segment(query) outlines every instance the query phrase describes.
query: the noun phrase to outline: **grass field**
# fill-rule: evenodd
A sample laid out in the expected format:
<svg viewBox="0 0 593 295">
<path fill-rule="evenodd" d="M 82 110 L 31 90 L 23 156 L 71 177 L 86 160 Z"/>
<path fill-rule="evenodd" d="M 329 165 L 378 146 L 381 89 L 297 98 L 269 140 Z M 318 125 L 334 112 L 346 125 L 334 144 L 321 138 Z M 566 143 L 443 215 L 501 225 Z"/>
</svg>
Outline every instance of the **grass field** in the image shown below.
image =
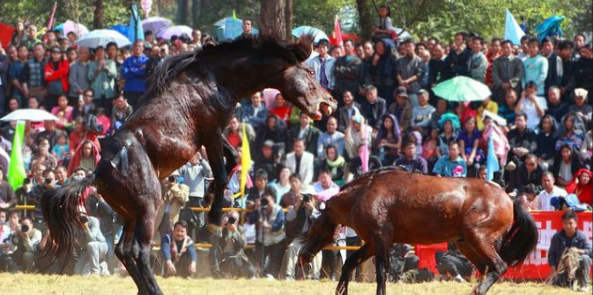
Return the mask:
<svg viewBox="0 0 593 295">
<path fill-rule="evenodd" d="M 269 281 L 265 279 L 247 280 L 180 279 L 176 278 L 164 279 L 159 277 L 158 281 L 164 293 L 168 295 L 273 295 L 306 295 L 333 294 L 337 283 L 328 281 L 314 282 L 306 281 L 291 282 Z M 18 275 L 0 274 L 0 295 L 59 295 L 63 294 L 84 295 L 96 294 L 101 295 L 131 295 L 136 294 L 136 288 L 131 278 L 110 277 L 52 276 L 16 274 Z M 441 295 L 469 294 L 473 286 L 468 284 L 449 282 L 444 283 L 433 282 L 421 284 L 389 284 L 387 288 L 387 294 L 410 295 L 426 295 L 430 294 Z M 505 282 L 495 285 L 488 294 L 495 295 L 575 295 L 579 293 L 564 289 L 556 288 L 537 283 L 515 284 Z M 350 288 L 350 294 L 375 294 L 375 284 L 363 283 L 351 283 Z"/>
</svg>

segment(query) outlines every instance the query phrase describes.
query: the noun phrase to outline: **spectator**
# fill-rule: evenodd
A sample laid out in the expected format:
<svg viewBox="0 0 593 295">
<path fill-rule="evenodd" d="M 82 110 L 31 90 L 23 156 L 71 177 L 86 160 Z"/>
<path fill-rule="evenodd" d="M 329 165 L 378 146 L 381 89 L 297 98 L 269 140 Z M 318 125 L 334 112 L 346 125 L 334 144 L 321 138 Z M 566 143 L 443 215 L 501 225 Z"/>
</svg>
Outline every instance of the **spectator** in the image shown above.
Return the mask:
<svg viewBox="0 0 593 295">
<path fill-rule="evenodd" d="M 360 109 L 360 105 L 354 101 L 354 97 L 352 92 L 348 91 L 344 91 L 342 94 L 343 101 L 343 105 L 337 111 L 337 128 L 341 134 L 347 128 L 350 120 L 353 115 Z M 327 119 L 329 121 L 333 116 Z"/>
<path fill-rule="evenodd" d="M 477 126 L 478 130 L 483 131 L 485 127 L 484 120 L 485 116 L 484 115 L 484 110 L 486 110 L 494 114 L 498 114 L 498 104 L 494 101 L 491 100 L 491 97 L 487 97 L 478 108 L 477 111 Z"/>
<path fill-rule="evenodd" d="M 333 69 L 333 73 L 335 78 L 335 88 L 334 86 L 335 93 L 342 94 L 347 90 L 354 94 L 358 90 L 360 73 L 362 66 L 362 62 L 356 54 L 354 41 L 350 39 L 344 40 L 345 55 L 336 59 Z M 386 93 L 391 93 L 391 89 L 390 91 Z"/>
<path fill-rule="evenodd" d="M 68 134 L 64 131 L 56 128 L 56 122 L 52 120 L 45 120 L 44 122 L 44 126 L 45 130 L 41 132 L 37 135 L 37 139 L 38 138 L 44 137 L 49 139 L 50 143 L 52 146 L 56 144 L 58 136 L 62 135 L 66 136 Z"/>
<path fill-rule="evenodd" d="M 392 24 L 391 17 L 390 19 L 391 13 L 389 7 L 386 5 L 381 5 L 378 10 L 379 20 L 378 25 L 373 28 L 373 39 L 378 40 L 385 39 L 392 40 L 397 38 L 397 33 L 395 29 Z"/>
<path fill-rule="evenodd" d="M 285 166 L 291 169 L 292 173 L 296 173 L 300 175 L 302 179 L 304 184 L 309 184 L 313 181 L 314 167 L 314 156 L 310 153 L 305 150 L 305 144 L 303 139 L 297 139 L 293 145 L 294 151 L 286 155 Z"/>
<path fill-rule="evenodd" d="M 575 248 L 578 256 L 575 275 L 579 285 L 579 291 L 588 293 L 591 262 L 591 253 L 592 249 L 591 242 L 587 236 L 577 229 L 578 216 L 571 210 L 564 212 L 562 219 L 562 230 L 553 236 L 548 253 L 548 263 L 553 271 L 559 271 L 561 266 L 561 262 L 567 248 Z M 572 288 L 572 282 L 568 282 L 568 272 L 571 270 L 565 269 L 565 272 L 559 275 L 553 283 L 558 286 Z"/>
<path fill-rule="evenodd" d="M 291 147 L 293 142 L 299 139 L 304 141 L 306 147 L 306 151 L 314 155 L 317 153 L 317 146 L 318 140 L 320 133 L 319 129 L 311 125 L 310 117 L 304 112 L 300 112 L 299 117 L 299 125 L 292 126 L 289 131 L 289 141 L 286 146 Z"/>
<path fill-rule="evenodd" d="M 509 167 L 512 171 L 512 166 L 515 165 L 515 167 L 522 162 L 527 154 L 536 152 L 537 144 L 535 132 L 527 126 L 528 117 L 525 113 L 521 113 L 516 115 L 515 124 L 515 129 L 511 130 L 507 136 L 511 150 L 511 153 L 509 153 L 509 159 L 516 163 L 512 164 L 509 162 L 510 166 Z"/>
<path fill-rule="evenodd" d="M 404 41 L 401 45 L 404 49 L 406 55 L 397 60 L 397 79 L 398 85 L 406 88 L 410 101 L 414 107 L 418 105 L 417 94 L 421 87 L 421 82 L 425 73 L 423 71 L 423 62 L 419 57 L 415 55 L 414 50 L 415 45 L 411 39 Z"/>
<path fill-rule="evenodd" d="M 197 207 L 205 207 L 207 206 L 204 200 L 206 189 L 206 180 L 213 179 L 212 170 L 209 164 L 202 155 L 202 152 L 197 152 L 191 160 L 179 169 L 180 175 L 183 179 L 183 183 L 189 187 L 189 198 L 186 204 L 184 204 L 186 208 Z M 205 216 L 204 212 L 195 212 L 186 210 L 180 213 L 180 219 L 185 220 L 186 222 L 186 228 L 188 228 L 188 235 L 200 241 L 205 240 L 206 237 L 200 232 L 197 232 L 202 229 L 205 224 Z"/>
<path fill-rule="evenodd" d="M 467 33 L 463 32 L 459 32 L 455 34 L 453 45 L 451 44 L 448 57 L 449 65 L 447 66 L 454 69 L 455 75 L 468 76 L 469 78 L 469 64 L 472 54 L 471 49 L 467 46 L 466 41 L 467 37 Z"/>
<path fill-rule="evenodd" d="M 188 225 L 185 221 L 181 220 L 174 224 L 174 229 L 172 233 L 163 237 L 161 243 L 161 255 L 165 262 L 165 277 L 178 276 L 185 278 L 192 276 L 196 273 L 197 255 L 193 241 L 187 233 L 187 229 Z"/>
<path fill-rule="evenodd" d="M 366 124 L 363 116 L 359 114 L 354 115 L 350 121 L 349 126 L 346 130 L 344 136 L 345 148 L 348 156 L 351 160 L 359 155 L 358 151 L 360 146 L 365 146 L 370 149 L 371 148 L 372 134 L 373 131 L 371 127 Z"/>
<path fill-rule="evenodd" d="M 57 158 L 60 163 L 70 156 L 70 152 L 69 147 L 67 140 L 67 136 L 64 134 L 57 136 L 56 143 L 52 148 L 51 153 Z"/>
<path fill-rule="evenodd" d="M 423 174 L 427 174 L 427 163 L 425 159 L 416 155 L 416 143 L 408 141 L 403 144 L 403 155 L 398 158 L 393 164 L 393 165 L 397 167 L 401 167 L 408 171 L 408 172 L 413 173 L 419 172 Z"/>
<path fill-rule="evenodd" d="M 129 116 L 133 113 L 133 109 L 131 105 L 129 105 L 125 97 L 121 93 L 113 99 L 113 107 L 111 113 L 111 124 L 114 131 L 118 130 L 123 124 Z"/>
<path fill-rule="evenodd" d="M 244 251 L 246 244 L 245 228 L 239 224 L 239 213 L 234 211 L 229 213 L 229 215 L 222 230 L 222 234 L 218 242 L 214 243 L 212 249 L 219 272 L 215 272 L 212 276 L 216 278 L 221 277 L 225 278 L 244 277 L 250 279 L 255 277 L 255 271 L 252 265 Z"/>
<path fill-rule="evenodd" d="M 387 39 L 377 40 L 375 47 L 375 50 L 368 66 L 367 76 L 363 77 L 363 87 L 373 85 L 377 88 L 377 92 L 379 96 L 385 97 L 391 100 L 390 95 L 396 85 L 395 82 L 397 70 L 396 57 L 393 52 L 394 45 L 392 41 Z M 362 94 L 366 94 L 366 88 Z"/>
<path fill-rule="evenodd" d="M 432 58 L 429 62 L 428 65 L 429 72 L 428 87 L 431 88 L 444 81 L 454 77 L 451 69 L 447 67 L 447 58 L 445 55 L 445 51 L 441 43 L 434 44 L 431 54 Z"/>
<path fill-rule="evenodd" d="M 456 142 L 451 142 L 448 150 L 448 154 L 441 156 L 435 165 L 432 172 L 437 176 L 454 177 L 465 177 L 467 174 L 466 162 L 459 154 L 459 144 Z"/>
<path fill-rule="evenodd" d="M 251 104 L 242 105 L 241 111 L 242 109 L 242 114 L 241 121 L 248 123 L 256 130 L 261 128 L 264 124 L 268 115 L 268 111 L 265 106 L 262 102 L 261 92 L 257 92 L 250 97 Z"/>
<path fill-rule="evenodd" d="M 180 175 L 178 171 L 175 171 L 169 175 L 162 185 L 162 195 L 163 203 L 159 208 L 155 220 L 155 237 L 157 237 L 157 232 L 161 237 L 173 231 L 173 226 L 179 219 L 180 211 L 189 199 L 189 187 L 186 185 L 179 182 L 179 177 Z M 156 241 L 161 240 L 157 238 Z"/>
<path fill-rule="evenodd" d="M 51 146 L 49 140 L 45 137 L 37 137 L 36 144 L 38 148 L 37 152 L 32 156 L 31 162 L 34 163 L 41 162 L 47 167 L 51 169 L 55 169 L 58 165 L 58 161 L 56 157 L 51 154 L 50 151 Z"/>
<path fill-rule="evenodd" d="M 408 130 L 411 126 L 413 108 L 408 96 L 406 87 L 400 86 L 394 91 L 393 96 L 395 96 L 395 102 L 390 105 L 388 109 L 388 113 L 396 116 L 399 121 L 399 125 L 402 131 Z"/>
<path fill-rule="evenodd" d="M 34 260 L 38 245 L 42 237 L 42 232 L 35 228 L 30 218 L 25 217 L 20 220 L 20 227 L 17 227 L 16 231 L 12 236 L 12 244 L 16 246 L 16 250 L 13 251 L 12 257 L 14 260 L 20 271 L 27 273 L 34 272 L 35 268 Z"/>
<path fill-rule="evenodd" d="M 278 174 L 281 166 L 279 162 L 280 161 L 280 157 L 275 156 L 273 152 L 274 143 L 270 140 L 267 140 L 264 144 L 261 150 L 261 153 L 256 153 L 254 168 L 255 172 L 261 169 L 265 171 L 269 176 L 274 177 Z"/>
<path fill-rule="evenodd" d="M 249 142 L 253 142 L 255 137 L 255 132 L 252 127 L 248 123 L 241 123 L 235 115 L 232 115 L 228 126 L 224 129 L 223 134 L 233 148 L 237 149 L 238 146 L 242 144 L 243 129 L 245 129 L 246 135 Z M 245 124 L 245 126 L 241 125 Z"/>
<path fill-rule="evenodd" d="M 396 119 L 394 115 L 384 114 L 381 119 L 381 125 L 379 129 L 378 134 L 375 141 L 374 150 L 378 153 L 383 165 L 391 165 L 399 157 L 399 153 L 401 144 L 401 134 L 399 126 Z"/>
<path fill-rule="evenodd" d="M 291 187 L 290 183 L 290 179 L 291 171 L 288 167 L 282 167 L 279 171 L 278 178 L 272 183 L 270 185 L 275 191 L 275 203 L 281 205 L 281 202 L 282 196 L 289 192 Z"/>
<path fill-rule="evenodd" d="M 562 60 L 558 54 L 554 50 L 555 45 L 557 45 L 553 39 L 549 37 L 544 37 L 541 43 L 541 52 L 542 56 L 546 58 L 548 62 L 548 69 L 547 76 L 545 80 L 545 86 L 544 93 L 547 95 L 550 87 L 554 86 L 559 87 L 561 83 L 563 72 L 563 64 Z"/>
<path fill-rule="evenodd" d="M 274 194 L 265 193 L 261 201 L 261 205 L 258 211 L 257 240 L 256 247 L 257 257 L 261 257 L 262 261 L 262 274 L 269 278 L 278 278 L 284 252 L 285 234 L 284 224 L 285 214 L 281 207 L 274 202 Z M 267 257 L 267 264 L 265 262 Z"/>
<path fill-rule="evenodd" d="M 456 116 L 453 118 L 444 118 L 441 120 L 442 128 L 441 134 L 439 136 L 439 142 L 440 152 L 441 156 L 448 154 L 448 148 L 451 143 L 456 142 L 457 136 L 458 138 L 458 133 L 454 125 L 453 121 Z M 459 125 L 458 120 L 456 125 Z"/>
<path fill-rule="evenodd" d="M 20 46 L 22 42 L 26 39 L 25 33 L 29 30 L 25 30 L 25 26 L 23 22 L 19 21 L 15 26 L 15 30 L 11 39 L 10 43 L 16 46 Z"/>
<path fill-rule="evenodd" d="M 566 144 L 562 144 L 562 145 L 554 160 L 554 163 L 550 171 L 555 175 L 556 181 L 560 186 L 564 187 L 571 181 L 577 170 L 581 168 L 582 164 L 578 156 L 570 145 Z"/>
<path fill-rule="evenodd" d="M 89 114 L 94 114 L 96 111 L 96 107 L 92 101 L 94 96 L 92 89 L 88 89 L 83 92 L 83 96 L 78 98 L 77 103 L 74 107 L 72 113 L 72 117 L 75 122 L 78 117 L 83 117 Z"/>
<path fill-rule="evenodd" d="M 72 155 L 76 152 L 79 146 L 83 141 L 88 140 L 92 141 L 95 144 L 96 148 L 100 150 L 100 146 L 97 138 L 97 134 L 90 131 L 86 129 L 83 117 L 77 117 L 74 121 L 74 129 L 71 133 L 69 139 L 69 148 Z"/>
<path fill-rule="evenodd" d="M 533 184 L 529 184 L 524 187 L 522 195 L 517 196 L 519 197 L 528 210 L 532 211 L 533 210 L 538 210 L 539 206 L 539 201 L 537 197 L 539 193 L 539 189 Z M 541 182 L 541 178 L 540 176 L 540 180 Z"/>
<path fill-rule="evenodd" d="M 94 171 L 99 162 L 100 158 L 101 158 L 99 148 L 96 144 L 89 140 L 85 140 L 77 147 L 74 154 L 70 160 L 68 167 L 68 175 L 71 176 L 75 169 L 81 167 L 89 171 Z"/>
<path fill-rule="evenodd" d="M 317 52 L 319 53 L 316 57 L 312 58 L 307 61 L 307 65 L 315 72 L 315 78 L 319 83 L 322 87 L 328 91 L 333 91 L 335 86 L 334 65 L 336 60 L 328 54 L 329 49 L 330 45 L 328 40 L 322 38 L 318 43 L 317 48 Z"/>
<path fill-rule="evenodd" d="M 29 50 L 33 49 L 36 44 L 42 44 L 40 40 L 39 40 L 37 36 L 38 31 L 36 26 L 32 25 L 29 25 L 27 29 L 27 36 L 22 40 L 21 44 L 22 44 L 26 45 Z"/>
<path fill-rule="evenodd" d="M 548 109 L 546 113 L 554 117 L 557 122 L 561 122 L 563 117 L 569 112 L 569 105 L 561 100 L 561 92 L 559 88 L 555 86 L 551 86 L 547 92 L 548 96 L 547 95 L 548 101 Z"/>
<path fill-rule="evenodd" d="M 439 272 L 440 276 L 440 280 L 447 279 L 451 278 L 458 282 L 466 283 L 468 278 L 472 275 L 473 270 L 471 262 L 460 252 L 454 243 L 448 243 L 448 251 L 441 256 L 437 258 L 437 268 Z"/>
<path fill-rule="evenodd" d="M 567 144 L 573 149 L 577 149 L 581 146 L 583 141 L 583 137 L 575 132 L 576 131 L 574 127 L 576 118 L 576 116 L 574 113 L 570 113 L 564 117 L 561 121 L 564 127 L 564 133 L 558 139 L 555 144 L 555 150 L 558 152 L 563 144 Z"/>
<path fill-rule="evenodd" d="M 251 19 L 249 19 L 245 18 L 242 23 L 242 31 L 243 31 L 241 35 L 239 36 L 248 36 L 253 33 L 251 31 L 252 29 L 252 23 Z"/>
<path fill-rule="evenodd" d="M 535 137 L 536 141 L 536 149 L 534 153 L 538 157 L 538 161 L 546 163 L 546 166 L 551 164 L 556 151 L 554 148 L 557 140 L 555 135 L 556 127 L 555 125 L 556 123 L 554 119 L 551 115 L 545 115 L 542 119 L 539 127 L 540 131 Z"/>
<path fill-rule="evenodd" d="M 277 115 L 273 114 L 268 114 L 264 126 L 256 131 L 256 141 L 255 150 L 261 150 L 265 142 L 269 140 L 273 142 L 274 148 L 274 154 L 277 156 L 283 156 L 285 149 L 285 144 L 287 136 L 286 125 L 284 121 L 280 119 Z"/>
<path fill-rule="evenodd" d="M 589 170 L 585 168 L 580 168 L 575 174 L 572 180 L 567 184 L 566 189 L 567 193 L 572 194 L 576 194 L 580 202 L 592 206 L 593 204 L 593 199 L 591 181 L 593 177 L 593 173 Z"/>
<path fill-rule="evenodd" d="M 266 193 L 271 194 L 275 199 L 277 192 L 275 188 L 272 184 L 268 184 L 269 182 L 269 177 L 268 173 L 264 170 L 259 169 L 255 173 L 255 184 L 248 192 L 247 201 L 254 204 L 258 202 L 257 201 L 262 199 Z"/>
<path fill-rule="evenodd" d="M 42 43 L 36 43 L 33 49 L 33 58 L 29 59 L 25 65 L 22 75 L 23 79 L 24 92 L 25 96 L 30 98 L 33 97 L 44 97 L 46 94 L 46 82 L 44 78 L 44 69 L 48 61 L 45 57 L 45 45 Z"/>
<path fill-rule="evenodd" d="M 524 66 L 523 87 L 528 88 L 527 83 L 533 81 L 534 85 L 537 91 L 535 94 L 542 97 L 545 93 L 545 81 L 547 77 L 549 65 L 548 60 L 539 54 L 539 40 L 536 38 L 530 38 L 528 44 L 528 50 L 529 57 L 523 61 Z"/>
<path fill-rule="evenodd" d="M 28 48 L 24 45 L 19 45 L 17 51 L 18 59 L 10 63 L 8 74 L 8 80 L 11 85 L 10 97 L 16 98 L 19 106 L 25 105 L 25 100 L 27 96 L 26 90 L 24 84 L 24 79 L 23 72 L 25 67 L 28 62 Z"/>
<path fill-rule="evenodd" d="M 290 183 L 290 188 L 289 192 L 285 193 L 282 197 L 279 204 L 282 208 L 289 209 L 293 207 L 297 203 L 297 199 L 301 197 L 302 184 L 301 177 L 298 175 L 300 174 L 292 173 L 289 179 Z"/>
<path fill-rule="evenodd" d="M 45 109 L 50 110 L 57 105 L 58 96 L 67 94 L 69 89 L 68 79 L 69 73 L 69 62 L 63 58 L 62 50 L 58 46 L 50 48 L 51 58 L 44 67 L 44 78 L 47 84 L 47 95 L 45 98 Z"/>
<path fill-rule="evenodd" d="M 147 73 L 147 65 L 149 58 L 143 53 L 144 45 L 144 41 L 138 40 L 133 44 L 132 51 L 133 55 L 125 60 L 122 66 L 121 71 L 122 76 L 125 78 L 124 94 L 131 106 L 136 109 L 140 98 L 147 89 L 146 83 Z"/>
<path fill-rule="evenodd" d="M 85 90 L 90 88 L 90 82 L 87 74 L 88 72 L 90 57 L 90 49 L 82 47 L 78 49 L 79 51 L 78 60 L 72 64 L 70 68 L 69 79 L 70 88 L 69 97 L 69 104 L 74 105 L 78 99 L 78 98 L 82 96 Z"/>
<path fill-rule="evenodd" d="M 547 109 L 547 104 L 545 99 L 537 94 L 539 88 L 534 81 L 530 81 L 525 84 L 525 89 L 522 94 L 521 98 L 517 104 L 515 111 L 516 114 L 525 113 L 527 121 L 527 128 L 532 129 L 532 130 L 536 128 L 544 114 Z"/>
<path fill-rule="evenodd" d="M 15 195 L 14 190 L 10 184 L 5 180 L 4 175 L 3 169 L 0 169 L 0 210 L 5 210 L 13 207 L 17 204 L 17 200 Z M 2 226 L 1 222 L 0 221 L 0 226 Z"/>
<path fill-rule="evenodd" d="M 551 171 L 547 171 L 542 174 L 542 184 L 543 190 L 539 193 L 538 197 L 539 203 L 538 210 L 547 211 L 554 211 L 555 209 L 550 202 L 553 197 L 565 197 L 567 194 L 565 190 L 560 188 L 555 185 L 555 178 Z"/>
<path fill-rule="evenodd" d="M 585 136 L 585 139 L 582 144 L 579 150 L 580 156 L 583 161 L 591 160 L 590 159 L 592 154 L 593 146 L 593 137 L 591 125 L 593 123 L 589 122 L 589 132 L 588 130 Z"/>
<path fill-rule="evenodd" d="M 588 43 L 577 50 L 581 56 L 576 62 L 574 66 L 574 72 L 575 88 L 582 88 L 586 90 L 589 94 L 593 92 L 593 51 L 591 43 Z M 576 45 L 575 48 L 579 48 Z"/>
<path fill-rule="evenodd" d="M 311 188 L 306 188 L 296 199 L 296 204 L 288 212 L 286 216 L 287 226 L 293 230 L 288 233 L 288 247 L 285 253 L 286 268 L 286 272 L 285 276 L 287 281 L 296 280 L 297 257 L 300 251 L 307 241 L 307 235 L 315 220 L 320 214 L 315 205 L 315 191 Z M 319 271 L 322 261 L 322 255 L 317 255 L 313 258 L 312 265 L 313 273 L 312 275 L 313 279 L 319 279 Z"/>
<path fill-rule="evenodd" d="M 541 166 L 538 162 L 537 156 L 533 154 L 528 154 L 525 159 L 524 163 L 520 165 L 517 171 L 516 176 L 510 176 L 508 181 L 509 185 L 509 189 L 515 189 L 519 192 L 524 192 L 525 187 L 531 184 L 540 187 L 541 183 L 543 170 Z"/>
<path fill-rule="evenodd" d="M 507 91 L 504 97 L 504 103 L 499 106 L 498 115 L 504 118 L 507 122 L 508 128 L 512 127 L 515 121 L 516 114 L 515 110 L 517 106 L 517 92 L 513 89 L 509 89 L 511 90 Z"/>
<path fill-rule="evenodd" d="M 569 104 L 572 100 L 571 94 L 574 89 L 575 78 L 574 77 L 576 60 L 573 57 L 572 42 L 567 40 L 559 41 L 558 48 L 558 55 L 562 61 L 562 69 L 561 82 L 559 86 L 561 94 L 562 101 Z"/>
<path fill-rule="evenodd" d="M 61 187 L 65 186 L 69 184 L 69 180 L 67 176 L 67 168 L 63 166 L 59 166 L 53 171 L 55 172 L 56 180 L 56 185 Z"/>
<path fill-rule="evenodd" d="M 415 255 L 412 251 L 412 246 L 407 244 L 394 244 L 389 251 L 390 262 L 389 273 L 389 277 L 391 282 L 402 283 L 404 278 L 404 273 L 411 271 L 417 270 L 419 262 L 419 257 Z"/>
<path fill-rule="evenodd" d="M 435 107 L 429 104 L 429 94 L 427 90 L 422 89 L 418 91 L 418 105 L 414 106 L 412 112 L 411 129 L 419 132 L 425 136 L 429 134 L 428 133 L 433 113 L 436 111 Z"/>
<path fill-rule="evenodd" d="M 377 130 L 381 127 L 382 122 L 381 118 L 387 111 L 385 98 L 378 97 L 378 89 L 374 86 L 370 85 L 365 88 L 365 94 L 366 100 L 361 104 L 360 113 L 364 116 L 365 120 L 373 129 Z"/>
<path fill-rule="evenodd" d="M 487 58 L 482 51 L 483 50 L 484 42 L 481 37 L 476 36 L 471 39 L 470 47 L 472 52 L 472 55 L 469 61 L 469 76 L 475 80 L 479 81 L 485 84 L 487 71 L 489 64 Z"/>
<path fill-rule="evenodd" d="M 97 107 L 101 107 L 111 111 L 111 101 L 116 95 L 115 83 L 117 76 L 117 71 L 115 62 L 109 59 L 105 59 L 105 51 L 102 46 L 95 48 L 95 60 L 88 65 L 88 78 L 91 84 L 94 96 L 93 102 Z"/>
<path fill-rule="evenodd" d="M 584 46 L 585 46 L 586 39 L 585 35 L 581 33 L 577 33 L 573 38 L 573 42 L 575 50 L 575 58 L 577 58 L 581 57 L 580 49 Z"/>
<path fill-rule="evenodd" d="M 102 271 L 103 274 L 109 272 L 117 267 L 116 257 L 114 252 L 116 229 L 117 225 L 116 224 L 117 217 L 115 212 L 105 201 L 100 194 L 93 193 L 86 197 L 85 206 L 89 215 L 96 217 L 99 222 L 100 233 L 104 236 L 107 249 L 104 260 L 107 264 L 107 271 Z M 97 243 L 93 246 L 101 252 L 103 245 L 102 243 Z M 78 168 L 74 173 L 73 176 L 80 177 L 83 175 L 77 175 L 83 169 Z M 58 173 L 56 168 L 56 176 Z"/>
<path fill-rule="evenodd" d="M 588 91 L 581 88 L 577 88 L 574 92 L 574 100 L 575 104 L 569 107 L 569 111 L 576 114 L 579 118 L 587 122 L 591 121 L 593 111 L 593 107 L 587 103 Z"/>
<path fill-rule="evenodd" d="M 430 124 L 429 126 L 431 131 L 433 130 L 438 132 L 439 127 L 441 119 L 443 118 L 448 111 L 448 105 L 447 101 L 441 98 L 439 98 L 436 103 L 436 107 L 435 112 L 433 112 L 431 117 Z"/>
<path fill-rule="evenodd" d="M 479 146 L 479 142 L 482 135 L 480 131 L 476 127 L 476 117 L 469 117 L 465 122 L 464 126 L 465 128 L 461 130 L 457 140 L 459 143 L 460 148 L 462 157 L 466 163 L 472 167 L 474 166 L 474 163 L 481 164 L 484 160 L 484 154 L 483 150 Z M 473 171 L 474 173 L 477 171 Z"/>
<path fill-rule="evenodd" d="M 339 186 L 344 185 L 344 171 L 346 167 L 346 162 L 344 158 L 338 154 L 337 148 L 331 144 L 326 147 L 324 160 L 321 162 L 321 166 L 320 171 L 326 170 L 330 171 L 332 180 L 335 183 Z"/>
<path fill-rule="evenodd" d="M 485 83 L 489 88 L 493 89 L 494 85 L 493 81 L 492 80 L 492 69 L 494 61 L 494 60 L 498 59 L 501 55 L 501 44 L 502 40 L 498 38 L 492 38 L 491 42 L 486 55 L 488 63 L 488 67 L 486 73 Z"/>
<path fill-rule="evenodd" d="M 513 55 L 512 52 L 512 44 L 510 40 L 506 40 L 501 43 L 501 56 L 495 60 L 494 60 L 492 68 L 492 81 L 494 85 L 495 93 L 495 98 L 498 103 L 502 105 L 509 90 L 513 89 L 518 93 L 521 86 L 524 73 L 523 63 L 520 58 Z"/>
</svg>

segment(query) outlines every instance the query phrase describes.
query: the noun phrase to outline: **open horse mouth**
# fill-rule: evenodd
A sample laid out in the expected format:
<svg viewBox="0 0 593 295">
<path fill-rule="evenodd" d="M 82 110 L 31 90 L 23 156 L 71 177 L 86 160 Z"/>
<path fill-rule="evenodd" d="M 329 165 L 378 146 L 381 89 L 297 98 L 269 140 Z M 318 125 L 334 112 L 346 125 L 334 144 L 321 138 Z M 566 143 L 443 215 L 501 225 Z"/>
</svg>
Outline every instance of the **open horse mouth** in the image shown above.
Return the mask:
<svg viewBox="0 0 593 295">
<path fill-rule="evenodd" d="M 333 112 L 333 108 L 327 103 L 325 102 L 322 102 L 318 103 L 315 109 L 317 110 L 310 116 L 315 120 L 321 120 L 323 116 L 323 115 L 328 116 Z"/>
</svg>

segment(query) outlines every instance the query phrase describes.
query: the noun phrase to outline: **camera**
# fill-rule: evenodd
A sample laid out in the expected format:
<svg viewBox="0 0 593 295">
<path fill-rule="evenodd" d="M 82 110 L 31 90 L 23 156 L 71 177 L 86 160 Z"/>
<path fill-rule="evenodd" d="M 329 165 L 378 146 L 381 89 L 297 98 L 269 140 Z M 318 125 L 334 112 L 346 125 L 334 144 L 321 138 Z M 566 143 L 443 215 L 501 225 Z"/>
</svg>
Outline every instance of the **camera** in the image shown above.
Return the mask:
<svg viewBox="0 0 593 295">
<path fill-rule="evenodd" d="M 44 183 L 47 184 L 52 184 L 52 179 L 50 178 L 44 178 Z"/>
<path fill-rule="evenodd" d="M 268 208 L 267 207 L 269 204 L 269 200 L 266 198 L 262 198 L 260 202 L 260 205 L 262 209 Z"/>
<path fill-rule="evenodd" d="M 24 179 L 24 184 L 31 184 L 31 178 L 27 177 Z"/>
<path fill-rule="evenodd" d="M 231 216 L 228 218 L 228 220 L 227 224 L 234 224 L 236 221 L 235 217 Z"/>
<path fill-rule="evenodd" d="M 168 182 L 172 183 L 177 181 L 177 177 L 175 176 L 169 176 L 167 179 Z"/>
<path fill-rule="evenodd" d="M 30 228 L 29 227 L 28 225 L 24 224 L 22 224 L 21 227 L 21 232 L 28 232 Z"/>
<path fill-rule="evenodd" d="M 307 194 L 308 195 L 303 195 L 302 199 L 303 203 L 309 202 L 311 197 L 311 196 Z"/>
</svg>

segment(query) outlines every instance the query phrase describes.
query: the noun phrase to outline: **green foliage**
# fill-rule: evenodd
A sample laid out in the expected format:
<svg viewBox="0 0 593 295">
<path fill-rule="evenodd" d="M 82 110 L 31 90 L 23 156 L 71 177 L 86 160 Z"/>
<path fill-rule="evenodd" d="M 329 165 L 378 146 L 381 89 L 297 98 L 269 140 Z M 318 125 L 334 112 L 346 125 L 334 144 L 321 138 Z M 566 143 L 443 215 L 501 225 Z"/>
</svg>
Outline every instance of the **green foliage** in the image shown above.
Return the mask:
<svg viewBox="0 0 593 295">
<path fill-rule="evenodd" d="M 353 5 L 353 1 L 347 0 L 298 0 L 294 2 L 294 22 L 293 20 L 294 27 L 305 25 L 316 27 L 322 30 L 329 35 L 333 32 L 335 16 L 337 15 L 341 16 L 341 12 L 345 7 Z"/>
</svg>

